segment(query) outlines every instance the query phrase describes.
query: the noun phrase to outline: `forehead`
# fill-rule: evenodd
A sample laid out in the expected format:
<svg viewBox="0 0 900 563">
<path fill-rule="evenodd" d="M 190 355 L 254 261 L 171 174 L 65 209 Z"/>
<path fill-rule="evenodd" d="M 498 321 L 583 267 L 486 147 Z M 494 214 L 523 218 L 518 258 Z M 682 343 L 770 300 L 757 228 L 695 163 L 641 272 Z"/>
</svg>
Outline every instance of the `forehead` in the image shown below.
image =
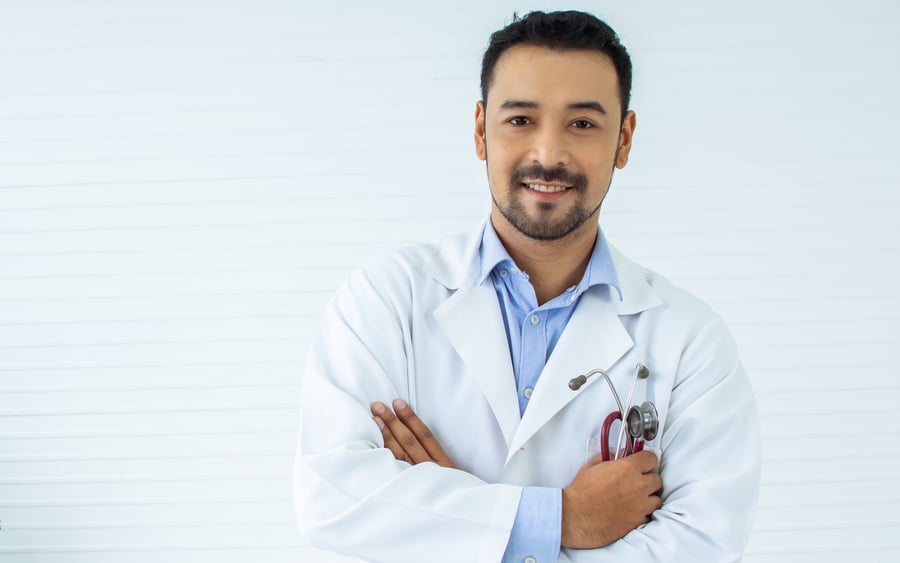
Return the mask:
<svg viewBox="0 0 900 563">
<path fill-rule="evenodd" d="M 502 53 L 495 66 L 493 79 L 488 94 L 488 105 L 496 107 L 510 99 L 534 101 L 542 105 L 551 105 L 555 103 L 567 104 L 574 100 L 597 100 L 613 112 L 617 112 L 619 107 L 618 77 L 612 61 L 606 54 L 592 50 L 562 50 L 530 45 L 517 45 Z"/>
</svg>

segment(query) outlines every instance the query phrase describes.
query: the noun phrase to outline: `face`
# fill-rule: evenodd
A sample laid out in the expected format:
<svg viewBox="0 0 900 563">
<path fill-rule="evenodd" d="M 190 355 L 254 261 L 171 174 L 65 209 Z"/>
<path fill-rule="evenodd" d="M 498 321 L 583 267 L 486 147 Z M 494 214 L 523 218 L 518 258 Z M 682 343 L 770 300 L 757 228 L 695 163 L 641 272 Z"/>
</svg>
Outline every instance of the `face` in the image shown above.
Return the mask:
<svg viewBox="0 0 900 563">
<path fill-rule="evenodd" d="M 477 103 L 475 136 L 477 157 L 486 161 L 492 200 L 492 222 L 500 234 L 513 230 L 535 240 L 558 240 L 574 233 L 595 233 L 600 206 L 608 190 L 614 167 L 623 168 L 627 162 L 636 119 L 630 111 L 622 123 L 616 69 L 606 54 L 585 50 L 556 50 L 528 45 L 517 45 L 504 52 L 497 62 L 486 105 Z"/>
</svg>

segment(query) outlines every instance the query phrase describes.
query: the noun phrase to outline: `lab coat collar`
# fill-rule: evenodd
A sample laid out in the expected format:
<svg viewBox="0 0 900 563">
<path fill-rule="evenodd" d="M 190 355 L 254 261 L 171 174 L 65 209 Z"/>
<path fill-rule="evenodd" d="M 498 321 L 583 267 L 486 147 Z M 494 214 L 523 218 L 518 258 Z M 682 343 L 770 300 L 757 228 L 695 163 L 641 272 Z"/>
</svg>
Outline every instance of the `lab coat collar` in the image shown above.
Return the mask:
<svg viewBox="0 0 900 563">
<path fill-rule="evenodd" d="M 599 379 L 592 378 L 576 392 L 567 387 L 571 378 L 595 368 L 609 369 L 631 349 L 633 342 L 618 316 L 635 314 L 663 303 L 650 284 L 642 268 L 628 259 L 610 244 L 610 251 L 622 291 L 621 300 L 617 291 L 609 285 L 596 286 L 585 292 L 543 371 L 524 415 L 520 418 L 515 381 L 505 328 L 494 288 L 489 280 L 478 281 L 481 266 L 478 251 L 483 233 L 483 225 L 464 236 L 454 237 L 439 243 L 439 251 L 424 268 L 438 282 L 455 293 L 435 310 L 434 315 L 451 344 L 464 362 L 490 405 L 509 449 L 507 462 L 523 445 L 569 402 L 576 398 Z"/>
<path fill-rule="evenodd" d="M 450 290 L 458 290 L 465 286 L 478 285 L 481 268 L 479 250 L 486 222 L 464 235 L 459 235 L 442 240 L 439 244 L 439 251 L 425 266 L 426 271 L 439 283 Z M 662 302 L 659 296 L 648 283 L 646 274 L 643 268 L 623 255 L 614 245 L 609 244 L 609 250 L 621 290 L 616 289 L 615 308 L 618 315 L 631 315 L 653 307 Z"/>
</svg>

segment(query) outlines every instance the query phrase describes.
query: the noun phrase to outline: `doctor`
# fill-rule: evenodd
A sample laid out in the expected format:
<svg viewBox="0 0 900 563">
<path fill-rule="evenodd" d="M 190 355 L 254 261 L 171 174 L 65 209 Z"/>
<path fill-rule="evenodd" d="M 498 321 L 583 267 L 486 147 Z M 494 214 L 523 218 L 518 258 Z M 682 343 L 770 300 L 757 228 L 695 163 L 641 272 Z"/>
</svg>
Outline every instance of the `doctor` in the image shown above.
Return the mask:
<svg viewBox="0 0 900 563">
<path fill-rule="evenodd" d="M 352 274 L 328 307 L 308 359 L 302 402 L 302 427 L 295 473 L 296 509 L 301 528 L 315 545 L 368 560 L 388 562 L 690 562 L 738 562 L 748 537 L 756 505 L 759 477 L 759 436 L 753 396 L 732 338 L 718 317 L 702 302 L 619 253 L 605 238 L 597 220 L 615 168 L 626 166 L 637 121 L 629 108 L 631 60 L 612 29 L 589 14 L 533 12 L 492 35 L 482 66 L 482 95 L 475 112 L 475 154 L 486 163 L 492 203 L 489 220 L 470 234 L 406 248 L 379 258 Z M 647 365 L 651 376 L 636 383 L 633 402 L 653 401 L 658 411 L 660 432 L 641 452 L 607 463 L 594 456 L 603 418 L 617 407 L 607 385 L 596 376 L 574 391 L 568 381 L 595 368 L 604 368 L 624 401 L 636 364 Z"/>
</svg>

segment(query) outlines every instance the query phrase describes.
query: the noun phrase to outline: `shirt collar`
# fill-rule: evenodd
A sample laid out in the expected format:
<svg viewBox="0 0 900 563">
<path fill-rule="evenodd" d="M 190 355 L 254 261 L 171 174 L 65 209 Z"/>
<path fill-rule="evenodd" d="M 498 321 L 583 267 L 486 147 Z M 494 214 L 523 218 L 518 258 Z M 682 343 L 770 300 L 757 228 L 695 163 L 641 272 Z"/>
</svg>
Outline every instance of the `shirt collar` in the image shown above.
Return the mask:
<svg viewBox="0 0 900 563">
<path fill-rule="evenodd" d="M 611 254 L 609 245 L 600 226 L 598 224 L 598 236 L 583 277 L 576 287 L 576 292 L 579 294 L 596 285 L 610 285 L 617 290 L 621 302 L 623 297 L 616 270 Z M 479 251 L 481 266 L 479 284 L 483 283 L 495 268 L 504 263 L 514 266 L 514 262 L 500 240 L 489 218 L 485 224 Z"/>
</svg>

